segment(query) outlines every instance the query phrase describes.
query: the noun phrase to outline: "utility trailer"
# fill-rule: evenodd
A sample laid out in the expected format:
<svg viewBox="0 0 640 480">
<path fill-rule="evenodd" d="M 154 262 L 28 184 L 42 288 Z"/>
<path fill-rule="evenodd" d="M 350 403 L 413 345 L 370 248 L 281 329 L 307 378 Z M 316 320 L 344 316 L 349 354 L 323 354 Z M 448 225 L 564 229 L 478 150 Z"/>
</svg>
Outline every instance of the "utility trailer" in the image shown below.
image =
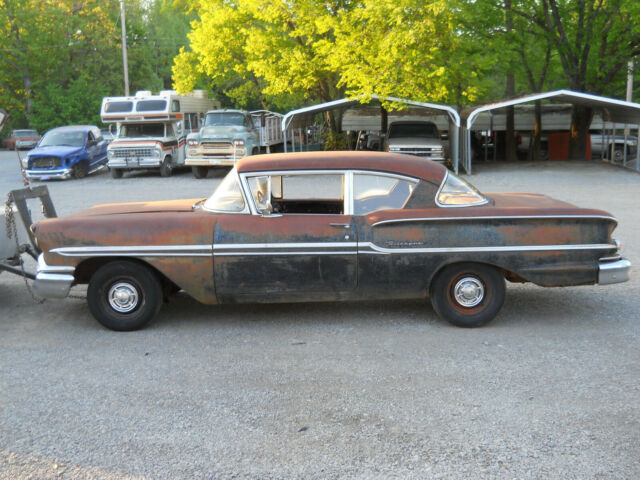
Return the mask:
<svg viewBox="0 0 640 480">
<path fill-rule="evenodd" d="M 7 194 L 5 203 L 0 208 L 0 273 L 7 272 L 19 275 L 34 280 L 36 275 L 25 270 L 22 255 L 27 254 L 35 260 L 41 252 L 37 245 L 30 227 L 33 222 L 27 202 L 30 199 L 40 199 L 44 216 L 48 218 L 52 218 L 57 216 L 46 185 L 41 185 L 34 187 L 29 186 L 28 180 L 25 176 L 26 188 L 13 190 Z M 8 115 L 4 110 L 0 109 L 0 131 Z"/>
<path fill-rule="evenodd" d="M 0 272 L 4 271 L 20 275 L 33 280 L 35 275 L 25 270 L 22 255 L 26 254 L 36 260 L 41 252 L 37 245 L 30 227 L 33 222 L 27 202 L 30 199 L 39 199 L 42 205 L 43 214 L 47 218 L 53 218 L 57 216 L 46 185 L 44 185 L 9 191 L 5 204 L 0 209 L 0 214 L 2 218 L 0 222 Z"/>
</svg>

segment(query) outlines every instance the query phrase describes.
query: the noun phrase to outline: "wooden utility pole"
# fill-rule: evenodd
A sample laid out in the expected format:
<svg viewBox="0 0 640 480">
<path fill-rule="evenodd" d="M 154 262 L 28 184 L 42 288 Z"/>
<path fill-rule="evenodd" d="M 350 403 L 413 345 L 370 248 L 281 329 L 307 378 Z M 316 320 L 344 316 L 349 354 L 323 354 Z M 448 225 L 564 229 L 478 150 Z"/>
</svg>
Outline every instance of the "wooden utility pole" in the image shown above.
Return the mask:
<svg viewBox="0 0 640 480">
<path fill-rule="evenodd" d="M 127 46 L 126 28 L 125 15 L 125 11 L 124 0 L 120 0 L 121 27 L 122 45 L 123 66 L 124 74 L 124 86 L 125 96 L 129 96 L 129 86 L 128 69 Z"/>
</svg>

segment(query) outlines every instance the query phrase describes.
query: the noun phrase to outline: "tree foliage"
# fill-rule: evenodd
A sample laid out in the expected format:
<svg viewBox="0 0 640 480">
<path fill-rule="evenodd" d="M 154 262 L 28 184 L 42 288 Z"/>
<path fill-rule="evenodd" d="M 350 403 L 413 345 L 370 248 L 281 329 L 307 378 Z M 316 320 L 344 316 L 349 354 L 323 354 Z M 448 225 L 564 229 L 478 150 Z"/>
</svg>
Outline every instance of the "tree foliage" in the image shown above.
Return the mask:
<svg viewBox="0 0 640 480">
<path fill-rule="evenodd" d="M 228 106 L 287 110 L 307 104 L 362 94 L 374 94 L 456 105 L 459 109 L 474 104 L 535 91 L 568 88 L 611 96 L 623 97 L 627 62 L 640 53 L 640 1 L 629 0 L 241 0 L 126 0 L 130 90 L 161 90 L 173 86 L 182 92 L 202 87 L 210 90 Z M 0 43 L 4 61 L 0 63 L 0 106 L 10 111 L 13 126 L 32 126 L 41 130 L 67 123 L 97 123 L 101 97 L 123 93 L 119 0 L 0 0 Z M 339 118 L 327 118 L 334 129 L 339 129 Z"/>
<path fill-rule="evenodd" d="M 120 9 L 118 0 L 0 0 L 0 43 L 4 58 L 0 65 L 0 104 L 10 112 L 11 126 L 29 126 L 42 130 L 65 124 L 80 123 L 99 123 L 99 108 L 103 96 L 123 94 L 123 74 L 121 50 Z M 186 33 L 189 27 L 189 18 L 170 4 L 161 0 L 127 0 L 127 33 L 131 90 L 168 88 L 171 84 L 171 65 L 180 47 L 186 43 Z"/>
</svg>

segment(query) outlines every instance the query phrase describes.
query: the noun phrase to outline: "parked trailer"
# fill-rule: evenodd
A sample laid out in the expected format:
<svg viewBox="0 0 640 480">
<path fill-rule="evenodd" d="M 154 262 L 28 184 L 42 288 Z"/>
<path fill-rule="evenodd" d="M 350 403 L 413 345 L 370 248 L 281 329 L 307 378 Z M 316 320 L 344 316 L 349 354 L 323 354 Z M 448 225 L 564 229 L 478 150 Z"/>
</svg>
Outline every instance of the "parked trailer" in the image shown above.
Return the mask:
<svg viewBox="0 0 640 480">
<path fill-rule="evenodd" d="M 102 100 L 101 115 L 103 123 L 117 123 L 117 135 L 108 147 L 108 164 L 112 178 L 120 178 L 125 171 L 140 169 L 159 169 L 161 176 L 166 177 L 170 176 L 174 167 L 185 165 L 185 143 L 186 135 L 199 129 L 205 113 L 219 105 L 214 99 L 210 99 L 205 91 L 196 91 L 182 96 L 172 90 L 167 90 L 155 95 L 148 91 L 138 91 L 135 96 L 121 97 L 107 97 Z"/>
<path fill-rule="evenodd" d="M 47 218 L 53 218 L 57 216 L 46 185 L 42 185 L 13 190 L 8 193 L 6 202 L 0 209 L 0 272 L 5 271 L 26 277 L 34 280 L 36 275 L 25 270 L 22 255 L 26 254 L 36 260 L 41 252 L 36 243 L 34 235 L 30 228 L 33 222 L 27 203 L 28 199 L 39 199 L 42 205 L 43 214 Z"/>
</svg>

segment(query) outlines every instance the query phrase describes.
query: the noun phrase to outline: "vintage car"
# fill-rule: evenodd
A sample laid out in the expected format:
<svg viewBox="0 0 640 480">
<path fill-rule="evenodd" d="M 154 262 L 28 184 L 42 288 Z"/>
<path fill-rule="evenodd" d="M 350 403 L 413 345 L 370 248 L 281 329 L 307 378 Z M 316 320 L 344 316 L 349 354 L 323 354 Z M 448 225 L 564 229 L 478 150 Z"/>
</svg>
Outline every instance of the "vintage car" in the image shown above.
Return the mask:
<svg viewBox="0 0 640 480">
<path fill-rule="evenodd" d="M 30 178 L 44 180 L 55 178 L 65 179 L 73 176 L 79 179 L 95 171 L 106 167 L 107 159 L 107 143 L 102 137 L 100 130 L 94 126 L 77 125 L 60 127 L 47 131 L 35 148 L 27 154 L 25 174 Z"/>
<path fill-rule="evenodd" d="M 19 129 L 11 131 L 10 135 L 3 139 L 3 145 L 9 149 L 29 149 L 36 146 L 41 137 L 36 130 L 28 129 Z"/>
<path fill-rule="evenodd" d="M 430 296 L 436 313 L 457 326 L 473 327 L 485 324 L 497 315 L 505 299 L 505 280 L 548 286 L 607 284 L 628 281 L 630 262 L 618 256 L 619 243 L 611 237 L 617 221 L 607 212 L 580 208 L 542 195 L 505 193 L 483 194 L 438 163 L 407 155 L 376 152 L 318 152 L 250 156 L 239 161 L 209 198 L 99 205 L 63 218 L 42 220 L 32 226 L 41 251 L 34 288 L 45 298 L 67 297 L 72 284 L 88 284 L 87 296 L 90 312 L 106 327 L 116 330 L 134 330 L 144 326 L 157 314 L 164 299 L 178 289 L 205 303 L 282 302 L 420 298 Z"/>
</svg>

